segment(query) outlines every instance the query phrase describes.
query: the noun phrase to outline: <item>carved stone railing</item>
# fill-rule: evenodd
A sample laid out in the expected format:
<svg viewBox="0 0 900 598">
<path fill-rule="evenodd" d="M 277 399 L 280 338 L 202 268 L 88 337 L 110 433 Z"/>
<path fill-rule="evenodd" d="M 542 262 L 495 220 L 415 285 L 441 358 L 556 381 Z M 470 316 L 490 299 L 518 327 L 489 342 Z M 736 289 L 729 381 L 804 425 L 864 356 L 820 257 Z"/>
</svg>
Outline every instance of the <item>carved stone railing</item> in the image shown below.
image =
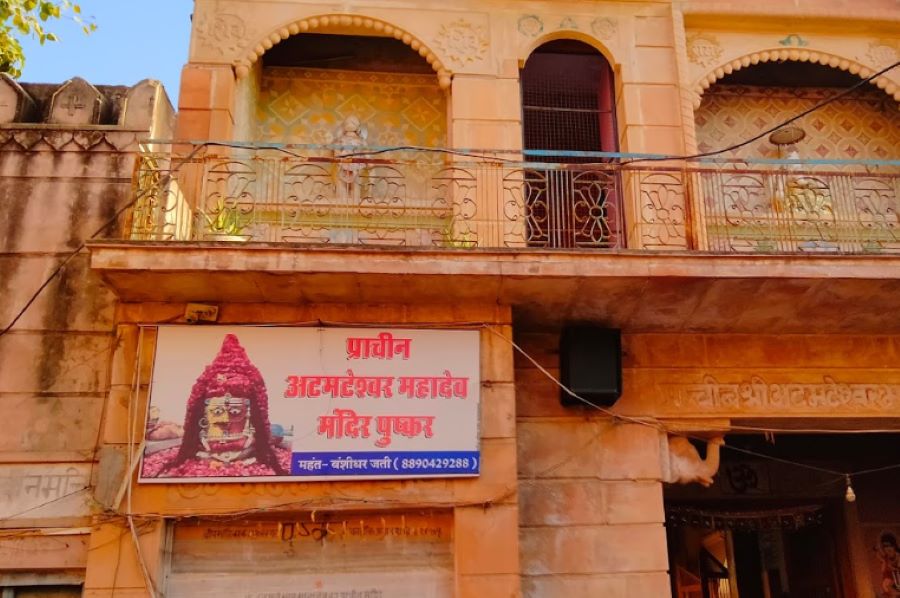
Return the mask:
<svg viewBox="0 0 900 598">
<path fill-rule="evenodd" d="M 562 165 L 513 162 L 496 157 L 448 156 L 427 152 L 422 154 L 406 151 L 401 159 L 280 156 L 268 150 L 223 156 L 206 156 L 181 162 L 166 155 L 145 154 L 136 175 L 137 200 L 129 228 L 132 240 L 248 241 L 424 247 L 535 247 L 614 248 L 624 246 L 621 203 L 620 178 L 616 169 L 606 165 L 566 168 Z"/>
<path fill-rule="evenodd" d="M 805 252 L 900 253 L 900 170 L 874 172 L 850 171 L 846 165 L 809 170 L 779 163 L 749 170 L 734 164 L 620 164 L 616 162 L 566 164 L 512 160 L 503 155 L 429 150 L 378 151 L 336 159 L 337 150 L 307 152 L 264 149 L 231 148 L 224 153 L 177 159 L 174 152 L 143 154 L 135 179 L 137 198 L 128 226 L 129 238 L 137 240 L 242 241 L 459 248 L 523 248 L 695 250 L 730 253 L 801 253 Z"/>
<path fill-rule="evenodd" d="M 692 203 L 697 208 L 699 248 L 726 253 L 900 253 L 900 168 L 863 171 L 848 165 L 822 167 L 815 169 L 793 164 L 750 169 L 727 166 L 709 166 L 693 168 L 689 173 Z"/>
</svg>

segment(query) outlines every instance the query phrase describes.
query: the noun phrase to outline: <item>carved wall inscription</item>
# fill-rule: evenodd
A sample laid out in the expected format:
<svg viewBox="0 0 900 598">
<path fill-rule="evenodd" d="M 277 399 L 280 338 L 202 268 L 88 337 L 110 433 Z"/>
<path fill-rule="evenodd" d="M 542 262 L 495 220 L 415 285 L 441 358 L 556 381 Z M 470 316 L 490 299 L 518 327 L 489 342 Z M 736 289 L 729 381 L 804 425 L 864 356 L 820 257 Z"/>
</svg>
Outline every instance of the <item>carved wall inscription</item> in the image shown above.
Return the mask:
<svg viewBox="0 0 900 598">
<path fill-rule="evenodd" d="M 605 40 L 611 39 L 616 33 L 618 25 L 616 19 L 599 17 L 592 21 L 591 28 L 594 34 L 598 39 Z"/>
<path fill-rule="evenodd" d="M 35 466 L 13 465 L 0 468 L 0 519 L 10 519 L 11 524 L 17 519 L 29 519 L 85 516 L 89 514 L 90 465 L 53 465 Z"/>
<path fill-rule="evenodd" d="M 897 61 L 900 57 L 900 53 L 895 42 L 891 40 L 877 40 L 870 43 L 868 51 L 866 55 L 874 66 L 881 67 L 889 65 Z"/>
<path fill-rule="evenodd" d="M 544 31 L 544 24 L 540 17 L 533 15 L 523 15 L 518 21 L 518 31 L 523 35 L 529 37 L 535 37 Z"/>
<path fill-rule="evenodd" d="M 559 29 L 578 30 L 579 26 L 577 22 L 574 18 L 568 16 L 563 18 L 560 22 L 558 27 Z"/>
<path fill-rule="evenodd" d="M 862 383 L 842 383 L 829 376 L 823 376 L 821 383 L 770 383 L 759 376 L 752 376 L 747 380 L 734 383 L 722 383 L 710 375 L 705 375 L 698 384 L 661 384 L 664 396 L 674 407 L 688 411 L 716 412 L 720 413 L 747 412 L 764 414 L 770 412 L 820 412 L 824 414 L 856 412 L 897 412 L 900 408 L 900 384 Z"/>
</svg>

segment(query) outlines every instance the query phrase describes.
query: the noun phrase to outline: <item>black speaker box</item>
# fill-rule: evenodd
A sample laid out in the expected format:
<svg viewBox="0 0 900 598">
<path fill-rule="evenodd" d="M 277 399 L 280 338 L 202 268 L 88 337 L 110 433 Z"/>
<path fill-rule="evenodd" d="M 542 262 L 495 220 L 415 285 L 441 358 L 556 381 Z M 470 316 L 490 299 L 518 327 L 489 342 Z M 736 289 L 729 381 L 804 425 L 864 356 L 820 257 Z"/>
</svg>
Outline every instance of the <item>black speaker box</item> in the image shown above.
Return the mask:
<svg viewBox="0 0 900 598">
<path fill-rule="evenodd" d="M 622 389 L 621 346 L 621 334 L 619 330 L 588 326 L 571 326 L 564 329 L 560 338 L 560 359 L 561 383 L 576 394 L 597 406 L 608 407 L 614 404 L 621 395 Z M 566 406 L 588 406 L 561 389 L 561 403 Z"/>
</svg>

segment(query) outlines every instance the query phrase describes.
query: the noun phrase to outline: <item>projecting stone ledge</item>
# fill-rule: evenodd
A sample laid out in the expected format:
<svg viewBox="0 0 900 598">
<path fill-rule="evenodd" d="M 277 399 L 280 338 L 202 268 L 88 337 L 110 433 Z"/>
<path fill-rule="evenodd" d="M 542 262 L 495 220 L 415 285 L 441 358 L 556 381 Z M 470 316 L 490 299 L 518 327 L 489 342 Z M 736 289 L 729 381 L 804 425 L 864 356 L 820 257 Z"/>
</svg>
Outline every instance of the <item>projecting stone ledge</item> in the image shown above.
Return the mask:
<svg viewBox="0 0 900 598">
<path fill-rule="evenodd" d="M 92 266 L 125 302 L 171 302 L 194 301 L 257 303 L 441 303 L 465 301 L 512 305 L 518 321 L 548 328 L 570 320 L 590 320 L 634 331 L 711 331 L 756 332 L 769 329 L 783 332 L 900 333 L 900 258 L 885 256 L 755 256 L 679 253 L 512 250 L 451 250 L 297 246 L 274 244 L 103 242 L 91 243 Z"/>
</svg>

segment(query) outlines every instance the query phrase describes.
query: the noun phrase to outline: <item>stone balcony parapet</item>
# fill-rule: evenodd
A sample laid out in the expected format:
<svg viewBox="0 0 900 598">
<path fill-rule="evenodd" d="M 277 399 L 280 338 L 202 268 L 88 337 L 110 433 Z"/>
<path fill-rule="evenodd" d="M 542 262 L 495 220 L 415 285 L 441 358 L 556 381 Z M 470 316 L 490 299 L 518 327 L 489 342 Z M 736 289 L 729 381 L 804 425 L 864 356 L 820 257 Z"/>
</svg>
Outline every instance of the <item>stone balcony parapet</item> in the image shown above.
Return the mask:
<svg viewBox="0 0 900 598">
<path fill-rule="evenodd" d="M 624 249 L 750 254 L 900 254 L 900 161 L 782 160 L 685 162 L 663 156 L 534 150 L 516 153 L 438 148 L 247 145 L 213 143 L 200 146 L 172 145 L 176 152 L 143 154 L 136 176 L 136 203 L 124 228 L 127 239 L 166 241 L 286 242 L 298 244 L 452 248 L 614 250 Z"/>
</svg>

